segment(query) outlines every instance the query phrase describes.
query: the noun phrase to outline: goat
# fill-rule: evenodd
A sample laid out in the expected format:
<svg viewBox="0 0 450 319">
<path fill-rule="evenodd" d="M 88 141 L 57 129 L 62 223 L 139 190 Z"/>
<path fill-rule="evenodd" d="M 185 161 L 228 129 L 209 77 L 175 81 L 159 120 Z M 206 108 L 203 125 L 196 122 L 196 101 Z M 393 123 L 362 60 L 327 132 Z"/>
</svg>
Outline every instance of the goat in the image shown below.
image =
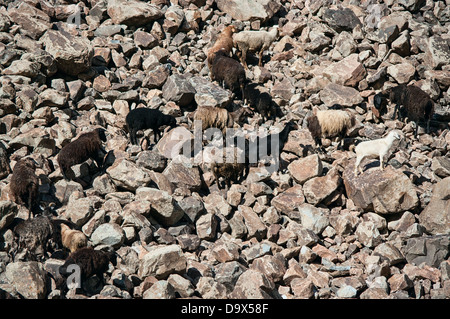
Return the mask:
<svg viewBox="0 0 450 319">
<path fill-rule="evenodd" d="M 244 101 L 245 97 L 244 92 L 244 87 L 246 80 L 246 76 L 244 67 L 237 61 L 229 57 L 224 50 L 218 50 L 214 55 L 212 59 L 211 75 L 211 79 L 220 83 L 224 87 L 234 92 L 236 89 L 241 88 L 241 96 Z"/>
<path fill-rule="evenodd" d="M 167 125 L 172 128 L 176 127 L 177 123 L 175 118 L 173 116 L 164 114 L 160 110 L 145 108 L 138 108 L 129 112 L 126 117 L 126 122 L 129 132 L 130 136 L 130 140 L 132 144 L 137 145 L 138 143 L 136 136 L 137 131 L 147 129 L 152 129 L 154 134 L 154 142 L 156 143 L 161 137 L 161 133 L 159 129 L 162 126 Z"/>
<path fill-rule="evenodd" d="M 277 37 L 278 33 L 278 26 L 274 26 L 270 31 L 242 31 L 233 35 L 233 41 L 234 45 L 241 53 L 241 61 L 245 68 L 245 69 L 249 69 L 246 62 L 247 52 L 258 52 L 259 59 L 258 66 L 262 66 L 262 57 L 265 50 L 267 50 Z"/>
<path fill-rule="evenodd" d="M 355 146 L 356 159 L 354 171 L 356 177 L 358 168 L 361 174 L 364 171 L 359 166 L 363 158 L 368 157 L 378 157 L 380 162 L 380 169 L 383 170 L 383 162 L 384 158 L 387 154 L 393 143 L 396 139 L 400 139 L 402 137 L 395 131 L 390 131 L 388 135 L 383 138 L 368 141 L 364 141 Z"/>
<path fill-rule="evenodd" d="M 245 98 L 245 103 L 254 108 L 260 113 L 264 121 L 269 118 L 275 117 L 275 109 L 273 106 L 273 102 L 272 98 L 270 94 L 266 92 L 262 92 L 258 89 L 256 84 L 251 83 L 245 86 L 244 90 Z"/>
<path fill-rule="evenodd" d="M 43 259 L 52 242 L 56 243 L 55 231 L 56 227 L 53 221 L 46 216 L 41 215 L 34 218 L 22 220 L 12 229 L 19 245 L 15 248 L 14 256 L 19 251 L 24 253 L 25 255 L 30 254 L 30 259 Z"/>
<path fill-rule="evenodd" d="M 225 134 L 226 128 L 230 128 L 234 127 L 234 124 L 240 124 L 244 116 L 251 114 L 251 109 L 244 107 L 239 108 L 236 111 L 230 112 L 225 109 L 211 106 L 203 106 L 194 111 L 191 117 L 195 120 L 201 121 L 202 127 L 202 131 L 212 127 L 219 128 Z"/>
<path fill-rule="evenodd" d="M 28 219 L 31 215 L 31 214 L 35 212 L 38 204 L 38 197 L 39 177 L 35 174 L 36 164 L 37 164 L 35 160 L 29 157 L 26 157 L 19 160 L 14 167 L 13 172 L 11 179 L 10 186 L 11 191 L 17 204 L 26 206 L 29 211 Z"/>
<path fill-rule="evenodd" d="M 247 156 L 241 163 L 238 159 L 238 150 L 237 146 L 232 148 L 233 154 L 233 162 L 227 162 L 227 155 L 226 150 L 230 148 L 225 148 L 224 151 L 223 162 L 221 163 L 215 162 L 211 163 L 210 168 L 215 178 L 216 183 L 218 188 L 220 189 L 219 178 L 223 177 L 229 190 L 231 186 L 231 182 L 237 182 L 241 176 L 243 180 L 247 176 L 249 169 L 248 160 Z"/>
<path fill-rule="evenodd" d="M 103 281 L 103 275 L 108 269 L 110 260 L 114 266 L 117 264 L 116 259 L 116 253 L 111 249 L 107 252 L 96 250 L 92 247 L 83 247 L 71 253 L 65 261 L 64 264 L 59 267 L 59 272 L 62 276 L 66 278 L 73 273 L 70 271 L 69 266 L 74 265 L 78 265 L 80 268 L 80 279 L 82 283 L 87 279 L 95 275 Z"/>
<path fill-rule="evenodd" d="M 60 224 L 61 230 L 61 239 L 63 247 L 67 248 L 71 253 L 72 253 L 79 249 L 87 246 L 88 242 L 88 240 L 84 233 L 78 230 L 71 229 L 70 227 L 65 224 Z"/>
<path fill-rule="evenodd" d="M 287 122 L 283 130 L 278 133 L 271 134 L 261 137 L 258 136 L 251 144 L 256 145 L 256 157 L 257 161 L 261 160 L 263 156 L 273 155 L 277 165 L 279 161 L 279 157 L 286 142 L 287 142 L 290 131 L 299 128 L 297 124 L 291 120 L 292 121 Z M 246 141 L 246 154 L 248 154 L 248 157 L 251 158 L 251 154 L 254 149 L 250 147 L 250 143 Z M 272 149 L 272 140 L 276 143 L 278 147 L 276 149 Z M 263 150 L 266 150 L 265 154 L 262 154 Z"/>
<path fill-rule="evenodd" d="M 346 111 L 342 110 L 317 110 L 317 108 L 313 108 L 313 114 L 306 119 L 307 121 L 308 128 L 317 145 L 322 146 L 321 138 L 334 137 L 338 136 L 342 140 L 348 133 L 349 129 L 355 125 L 355 117 L 351 114 Z"/>
<path fill-rule="evenodd" d="M 233 25 L 228 25 L 230 26 L 225 27 L 219 35 L 216 40 L 213 46 L 208 50 L 207 59 L 208 67 L 211 69 L 212 64 L 215 54 L 217 51 L 221 50 L 228 55 L 229 55 L 232 50 L 233 46 L 233 40 L 232 36 L 236 31 L 236 27 Z"/>
<path fill-rule="evenodd" d="M 426 121 L 426 132 L 429 133 L 430 123 L 432 117 L 434 113 L 434 103 L 429 95 L 418 87 L 414 85 L 401 84 L 390 88 L 381 93 L 377 94 L 374 98 L 374 103 L 377 108 L 381 106 L 385 99 L 389 99 L 391 102 L 396 104 L 395 107 L 392 119 L 395 119 L 397 114 L 400 120 L 405 117 L 407 117 L 409 121 L 413 121 L 416 125 L 414 133 L 414 137 L 417 138 L 418 128 L 419 124 L 422 120 Z M 401 111 L 400 105 L 404 106 Z"/>
<path fill-rule="evenodd" d="M 90 132 L 82 134 L 75 140 L 64 146 L 58 154 L 58 163 L 64 178 L 68 179 L 67 175 L 67 171 L 74 165 L 82 163 L 90 158 L 94 160 L 99 168 L 103 168 L 103 156 L 99 156 L 99 152 L 106 153 L 102 147 L 102 142 L 106 142 L 105 130 L 102 128 L 98 128 Z"/>
</svg>

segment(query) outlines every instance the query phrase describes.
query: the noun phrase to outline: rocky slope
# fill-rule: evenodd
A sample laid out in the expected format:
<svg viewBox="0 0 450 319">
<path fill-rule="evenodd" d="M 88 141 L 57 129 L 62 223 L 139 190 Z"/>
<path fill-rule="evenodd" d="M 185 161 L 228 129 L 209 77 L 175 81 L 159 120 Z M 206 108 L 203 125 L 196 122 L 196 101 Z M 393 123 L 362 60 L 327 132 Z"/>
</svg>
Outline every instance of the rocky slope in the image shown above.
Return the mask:
<svg viewBox="0 0 450 319">
<path fill-rule="evenodd" d="M 0 297 L 27 298 L 249 298 L 450 298 L 450 156 L 449 110 L 450 98 L 450 1 L 400 0 L 378 1 L 285 0 L 154 0 L 150 1 L 126 0 L 43 0 L 5 1 L 0 2 Z M 218 189 L 208 165 L 176 161 L 170 156 L 179 132 L 183 138 L 192 134 L 187 115 L 198 106 L 209 105 L 236 109 L 244 103 L 210 80 L 205 55 L 220 30 L 231 23 L 241 30 L 257 30 L 279 25 L 280 34 L 265 54 L 262 67 L 257 66 L 257 58 L 249 57 L 248 79 L 270 94 L 281 116 L 264 122 L 259 114 L 249 117 L 243 128 L 282 129 L 287 120 L 297 121 L 299 129 L 292 131 L 281 155 L 281 168 L 273 174 L 263 167 L 252 167 L 246 180 L 227 189 Z M 15 241 L 12 229 L 18 219 L 28 217 L 27 209 L 12 202 L 9 186 L 12 169 L 19 158 L 29 155 L 37 161 L 41 205 L 56 205 L 56 218 L 71 220 L 86 234 L 92 247 L 112 246 L 121 258 L 105 274 L 105 285 L 96 276 L 86 281 L 84 291 L 64 291 L 55 286 L 56 270 L 65 260 L 49 252 L 43 260 L 31 260 L 10 254 Z M 418 139 L 413 138 L 413 123 L 391 120 L 393 105 L 380 118 L 373 108 L 373 96 L 385 87 L 405 83 L 418 85 L 433 98 L 436 110 L 429 135 L 420 127 Z M 100 172 L 92 160 L 72 167 L 79 182 L 63 180 L 56 160 L 59 150 L 78 135 L 100 126 L 107 129 L 107 172 Z M 337 103 L 350 110 L 358 120 L 344 150 L 337 150 L 335 141 L 324 140 L 325 153 L 318 153 L 304 120 L 314 107 L 325 109 Z M 140 145 L 130 145 L 124 121 L 129 110 L 143 105 L 176 116 L 179 127 L 166 133 L 155 147 L 150 129 Z M 379 138 L 390 129 L 401 129 L 404 138 L 394 146 L 386 168 L 380 173 L 377 161 L 365 160 L 365 174 L 353 176 L 355 156 L 350 146 L 356 141 Z"/>
</svg>

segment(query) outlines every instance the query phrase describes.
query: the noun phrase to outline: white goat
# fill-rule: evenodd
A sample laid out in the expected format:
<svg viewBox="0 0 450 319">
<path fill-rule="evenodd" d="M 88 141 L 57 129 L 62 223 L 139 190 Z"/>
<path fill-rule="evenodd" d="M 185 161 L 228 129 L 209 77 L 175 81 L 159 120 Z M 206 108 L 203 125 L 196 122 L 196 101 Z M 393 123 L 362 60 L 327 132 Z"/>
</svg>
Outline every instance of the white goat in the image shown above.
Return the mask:
<svg viewBox="0 0 450 319">
<path fill-rule="evenodd" d="M 361 173 L 363 173 L 362 169 L 359 165 L 364 157 L 379 157 L 380 165 L 380 169 L 383 169 L 383 160 L 386 155 L 391 147 L 393 143 L 396 139 L 400 139 L 402 137 L 395 131 L 391 131 L 388 135 L 383 138 L 378 139 L 369 141 L 362 142 L 355 147 L 356 159 L 354 172 L 356 176 L 358 168 Z"/>
<path fill-rule="evenodd" d="M 259 60 L 258 66 L 261 66 L 262 62 L 262 58 L 263 52 L 269 48 L 272 43 L 276 38 L 278 34 L 278 26 L 274 26 L 270 31 L 244 31 L 234 34 L 233 37 L 234 46 L 241 52 L 241 62 L 247 70 L 248 69 L 246 59 L 247 52 L 258 52 Z"/>
</svg>

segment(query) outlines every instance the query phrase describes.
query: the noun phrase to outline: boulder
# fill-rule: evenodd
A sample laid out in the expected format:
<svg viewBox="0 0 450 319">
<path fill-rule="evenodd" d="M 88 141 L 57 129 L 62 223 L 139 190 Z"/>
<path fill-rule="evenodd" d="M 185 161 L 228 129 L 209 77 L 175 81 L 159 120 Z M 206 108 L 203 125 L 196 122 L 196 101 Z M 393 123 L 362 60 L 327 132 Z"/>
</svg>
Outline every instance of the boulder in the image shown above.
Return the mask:
<svg viewBox="0 0 450 319">
<path fill-rule="evenodd" d="M 210 80 L 197 76 L 193 76 L 189 81 L 196 91 L 194 99 L 198 107 L 206 106 L 219 107 L 225 108 L 230 103 L 232 99 L 232 95 L 231 91 L 224 89 L 218 85 L 209 81 Z"/>
<path fill-rule="evenodd" d="M 35 261 L 24 262 L 20 261 L 19 262 L 9 263 L 6 267 L 5 275 L 8 281 L 23 298 L 28 299 L 44 299 L 46 296 L 49 278 L 47 273 L 44 269 L 43 264 Z"/>
<path fill-rule="evenodd" d="M 450 60 L 450 48 L 447 40 L 438 35 L 434 35 L 425 40 L 426 45 L 425 50 L 424 62 L 429 66 L 434 69 L 440 69 L 443 65 L 448 65 L 448 61 Z"/>
<path fill-rule="evenodd" d="M 324 76 L 328 77 L 333 83 L 341 85 L 354 87 L 357 86 L 360 81 L 365 78 L 366 74 L 366 70 L 363 64 L 359 60 L 359 54 L 355 53 L 348 56 L 342 60 L 338 62 L 334 63 L 327 67 L 324 71 Z"/>
<path fill-rule="evenodd" d="M 151 177 L 149 171 L 126 159 L 122 158 L 123 159 L 116 160 L 112 166 L 108 167 L 107 172 L 111 178 L 113 182 L 117 187 L 121 187 L 127 190 L 134 191 L 141 186 L 145 186 L 151 181 Z"/>
<path fill-rule="evenodd" d="M 332 28 L 338 32 L 345 31 L 352 31 L 357 25 L 362 26 L 362 24 L 354 12 L 349 8 L 343 8 L 341 9 L 325 9 L 323 14 L 323 18 Z"/>
<path fill-rule="evenodd" d="M 80 36 L 75 36 L 63 30 L 53 30 L 49 29 L 40 39 L 44 46 L 46 51 L 51 54 L 56 61 L 57 66 L 60 71 L 69 75 L 75 76 L 90 69 L 94 51 L 88 39 Z"/>
<path fill-rule="evenodd" d="M 398 213 L 413 209 L 417 206 L 419 202 L 416 190 L 410 179 L 400 170 L 395 169 L 390 166 L 386 167 L 384 170 L 380 171 L 378 167 L 369 169 L 362 174 L 354 176 L 354 165 L 348 165 L 343 174 L 343 178 L 344 184 L 348 198 L 352 200 L 355 205 L 366 211 L 371 211 L 380 214 L 387 214 Z"/>
<path fill-rule="evenodd" d="M 316 177 L 309 180 L 303 184 L 303 193 L 305 197 L 307 202 L 314 205 L 321 203 L 325 205 L 329 205 L 337 199 L 340 193 L 339 187 L 342 183 L 342 179 L 335 169 L 324 176 Z"/>
<path fill-rule="evenodd" d="M 282 7 L 278 0 L 275 1 L 271 0 L 248 0 L 244 1 L 234 0 L 217 0 L 216 3 L 219 10 L 226 13 L 230 15 L 233 19 L 243 21 L 250 21 L 259 20 L 262 22 L 264 22 L 271 18 Z"/>
<path fill-rule="evenodd" d="M 337 103 L 345 107 L 350 107 L 362 103 L 363 99 L 358 90 L 354 89 L 354 88 L 341 85 L 340 84 L 330 83 L 321 91 L 319 95 L 322 102 L 328 107 L 332 106 Z"/>
<path fill-rule="evenodd" d="M 172 74 L 166 81 L 162 88 L 163 96 L 167 101 L 173 101 L 181 107 L 189 105 L 194 99 L 196 91 L 190 80 L 191 75 L 187 73 L 182 75 L 180 74 Z"/>
<path fill-rule="evenodd" d="M 176 200 L 166 191 L 161 190 L 153 188 L 145 187 L 139 187 L 136 191 L 136 200 L 146 200 L 150 202 L 152 208 L 150 213 L 160 222 L 166 226 L 171 226 L 178 222 L 183 216 L 184 212 L 181 208 Z"/>
<path fill-rule="evenodd" d="M 112 22 L 115 24 L 124 24 L 130 26 L 134 26 L 139 27 L 150 23 L 162 17 L 163 13 L 157 6 L 147 2 L 132 0 L 113 0 L 107 2 L 107 13 L 111 18 Z"/>
<path fill-rule="evenodd" d="M 0 201 L 0 230 L 1 230 L 9 226 L 17 215 L 19 210 L 19 206 L 13 202 L 11 201 L 2 201 L 4 200 Z"/>
<path fill-rule="evenodd" d="M 434 234 L 450 234 L 450 177 L 446 177 L 437 183 L 433 188 L 431 199 L 430 201 L 423 211 L 420 213 L 419 218 L 420 224 L 426 228 L 427 232 Z"/>
<path fill-rule="evenodd" d="M 166 279 L 170 274 L 177 273 L 183 273 L 186 268 L 186 258 L 180 246 L 172 244 L 174 245 L 162 246 L 157 246 L 143 256 L 140 263 L 138 273 L 139 277 L 144 278 L 150 276 L 154 276 L 159 279 Z"/>
</svg>

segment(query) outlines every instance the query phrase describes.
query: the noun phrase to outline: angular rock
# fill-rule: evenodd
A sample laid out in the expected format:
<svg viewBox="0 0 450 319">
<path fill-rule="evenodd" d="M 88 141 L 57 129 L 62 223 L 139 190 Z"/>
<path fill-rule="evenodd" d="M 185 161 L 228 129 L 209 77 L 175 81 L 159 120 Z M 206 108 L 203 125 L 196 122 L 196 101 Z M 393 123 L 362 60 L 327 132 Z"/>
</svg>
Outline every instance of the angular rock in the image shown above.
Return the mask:
<svg viewBox="0 0 450 319">
<path fill-rule="evenodd" d="M 408 263 L 415 265 L 420 265 L 424 263 L 429 266 L 437 268 L 443 260 L 448 257 L 450 249 L 450 240 L 447 235 L 435 235 L 435 236 L 416 238 L 412 238 L 408 239 L 405 249 L 405 257 Z"/>
<path fill-rule="evenodd" d="M 184 212 L 181 208 L 178 203 L 168 192 L 153 188 L 145 187 L 139 187 L 136 191 L 136 198 L 140 200 L 146 200 L 150 202 L 152 208 L 151 212 L 154 217 L 160 222 L 166 226 L 170 226 L 173 225 L 180 220 L 184 216 Z"/>
<path fill-rule="evenodd" d="M 40 65 L 39 63 L 26 60 L 16 60 L 12 62 L 10 66 L 2 71 L 2 74 L 7 75 L 19 75 L 27 77 L 32 78 L 36 77 L 40 72 Z"/>
<path fill-rule="evenodd" d="M 297 207 L 305 202 L 305 198 L 303 194 L 302 187 L 301 185 L 294 185 L 294 186 L 286 190 L 272 199 L 271 204 L 280 212 L 284 214 L 288 214 L 294 211 Z"/>
<path fill-rule="evenodd" d="M 162 88 L 163 96 L 167 101 L 172 101 L 176 103 L 181 107 L 189 105 L 194 99 L 196 91 L 192 85 L 189 79 L 190 78 L 189 74 L 179 75 L 181 74 L 174 74 L 169 77 L 165 83 Z"/>
<path fill-rule="evenodd" d="M 355 234 L 359 242 L 363 244 L 364 246 L 369 247 L 375 247 L 381 243 L 382 241 L 381 235 L 378 229 L 375 224 L 371 221 L 367 221 L 359 224 L 356 229 Z"/>
<path fill-rule="evenodd" d="M 136 165 L 135 163 L 123 158 L 115 161 L 113 165 L 107 168 L 107 172 L 111 178 L 113 182 L 117 187 L 121 187 L 127 190 L 134 191 L 139 187 L 148 185 L 147 184 L 151 181 L 151 177 L 148 171 Z"/>
<path fill-rule="evenodd" d="M 89 220 L 94 214 L 94 210 L 96 207 L 96 201 L 89 197 L 85 197 L 83 198 L 75 199 L 71 198 L 68 202 L 65 214 L 67 218 L 78 226 L 81 226 Z"/>
<path fill-rule="evenodd" d="M 269 277 L 274 282 L 278 282 L 282 280 L 284 275 L 286 271 L 285 262 L 284 258 L 280 255 L 275 256 L 271 255 L 267 255 L 253 260 L 250 269 L 256 270 Z"/>
<path fill-rule="evenodd" d="M 8 15 L 12 22 L 13 22 L 21 27 L 25 34 L 36 40 L 46 31 L 51 28 L 50 17 L 44 12 L 36 8 L 25 2 L 23 2 L 16 8 L 12 8 L 8 11 Z"/>
<path fill-rule="evenodd" d="M 295 297 L 301 299 L 309 299 L 313 298 L 314 294 L 314 292 L 316 289 L 311 279 L 307 278 L 295 278 L 291 281 L 290 286 Z"/>
<path fill-rule="evenodd" d="M 121 246 L 124 242 L 125 238 L 125 234 L 123 229 L 119 225 L 112 223 L 104 223 L 97 227 L 92 234 L 90 238 L 94 246 L 101 245 L 107 245 L 111 246 L 116 249 Z"/>
<path fill-rule="evenodd" d="M 199 167 L 186 162 L 179 162 L 172 160 L 162 173 L 164 175 L 168 178 L 170 182 L 176 185 L 176 187 L 183 187 L 188 189 L 192 191 L 200 191 L 202 184 L 201 173 Z"/>
<path fill-rule="evenodd" d="M 140 262 L 138 274 L 141 278 L 149 276 L 154 276 L 159 279 L 166 279 L 170 274 L 177 273 L 183 273 L 186 269 L 186 258 L 179 245 L 170 245 L 166 246 L 157 246 L 143 256 Z"/>
<path fill-rule="evenodd" d="M 301 223 L 304 227 L 308 229 L 313 231 L 314 233 L 319 234 L 330 224 L 329 219 L 324 209 L 318 208 L 310 204 L 304 203 L 299 206 L 298 209 L 300 215 Z"/>
<path fill-rule="evenodd" d="M 450 57 L 450 48 L 447 40 L 443 39 L 441 36 L 435 35 L 426 39 L 426 47 L 424 59 L 424 62 L 432 68 L 435 69 L 440 69 L 444 65 L 448 64 Z"/>
<path fill-rule="evenodd" d="M 436 175 L 443 178 L 450 176 L 450 159 L 444 156 L 438 156 L 433 158 L 431 168 Z"/>
<path fill-rule="evenodd" d="M 199 217 L 196 222 L 196 228 L 198 237 L 201 239 L 211 240 L 215 238 L 217 230 L 218 222 L 216 216 L 212 214 L 208 213 Z"/>
<path fill-rule="evenodd" d="M 9 226 L 13 221 L 16 216 L 17 216 L 19 209 L 18 205 L 12 201 L 2 201 L 4 200 L 0 201 L 0 230 L 1 230 Z"/>
<path fill-rule="evenodd" d="M 363 64 L 359 60 L 359 55 L 355 53 L 348 56 L 342 60 L 338 62 L 332 64 L 324 70 L 324 76 L 328 77 L 333 83 L 341 85 L 355 87 L 361 80 L 365 78 L 366 74 L 366 70 Z"/>
<path fill-rule="evenodd" d="M 389 265 L 394 265 L 405 261 L 405 258 L 402 253 L 398 248 L 393 245 L 389 243 L 383 243 L 379 245 L 374 249 L 373 255 L 377 255 L 381 256 L 385 258 L 389 261 Z"/>
<path fill-rule="evenodd" d="M 189 81 L 196 91 L 194 98 L 195 102 L 197 103 L 197 107 L 207 106 L 218 107 L 222 108 L 227 107 L 230 103 L 232 99 L 232 95 L 231 91 L 224 89 L 218 85 L 202 77 L 195 76 L 191 78 L 190 77 Z"/>
<path fill-rule="evenodd" d="M 18 261 L 20 262 L 9 263 L 6 267 L 5 275 L 9 283 L 13 285 L 17 292 L 25 299 L 44 299 L 46 296 L 49 278 L 46 271 L 44 269 L 43 264 L 33 261 L 24 262 Z"/>
<path fill-rule="evenodd" d="M 408 63 L 402 63 L 398 64 L 392 65 L 387 68 L 387 73 L 393 77 L 397 82 L 397 83 L 402 84 L 409 83 L 410 80 L 413 79 L 415 72 L 415 68 L 412 64 Z"/>
<path fill-rule="evenodd" d="M 262 22 L 264 22 L 272 17 L 281 8 L 281 4 L 277 1 L 263 0 L 250 0 L 246 1 L 228 0 L 217 0 L 217 6 L 219 10 L 226 13 L 230 15 L 233 19 L 243 21 L 250 21 L 259 20 Z"/>
<path fill-rule="evenodd" d="M 213 278 L 212 277 L 208 277 L 202 276 L 198 281 L 196 289 L 203 299 L 223 299 L 227 298 L 227 289 L 225 285 L 218 282 Z"/>
<path fill-rule="evenodd" d="M 112 22 L 115 24 L 124 24 L 130 26 L 140 26 L 145 25 L 162 17 L 163 15 L 162 11 L 155 5 L 145 2 L 133 0 L 113 0 L 107 2 L 107 13 L 111 18 Z"/>
<path fill-rule="evenodd" d="M 239 278 L 236 283 L 235 288 L 229 296 L 232 299 L 271 299 L 276 297 L 276 291 L 274 282 L 266 275 L 256 270 L 249 269 L 244 272 Z"/>
<path fill-rule="evenodd" d="M 146 290 L 145 291 L 142 296 L 143 299 L 175 299 L 176 297 L 175 293 L 176 291 L 172 285 L 166 280 L 160 280 L 156 282 L 151 286 L 151 287 Z"/>
<path fill-rule="evenodd" d="M 330 9 L 326 9 L 323 14 L 323 19 L 334 29 L 338 32 L 343 31 L 352 31 L 357 25 L 362 26 L 362 24 L 358 18 L 353 11 L 349 8 L 345 8 L 336 10 Z"/>
<path fill-rule="evenodd" d="M 332 106 L 337 103 L 345 107 L 349 107 L 360 104 L 363 100 L 359 92 L 354 88 L 341 85 L 333 83 L 330 83 L 321 91 L 319 95 L 322 102 L 328 107 Z"/>
<path fill-rule="evenodd" d="M 315 177 L 311 179 L 304 183 L 303 188 L 303 193 L 305 197 L 307 202 L 311 204 L 316 205 L 320 203 L 327 205 L 335 201 L 340 192 L 338 187 L 342 184 L 342 180 L 337 171 L 333 171 L 324 176 L 319 177 Z"/>
<path fill-rule="evenodd" d="M 370 169 L 355 177 L 354 172 L 354 166 L 350 165 L 344 170 L 343 179 L 348 198 L 352 200 L 354 204 L 366 211 L 373 211 L 379 214 L 387 214 L 403 212 L 415 208 L 418 204 L 418 199 L 416 191 L 410 179 L 400 171 L 393 169 L 390 165 L 381 172 L 378 168 Z"/>
<path fill-rule="evenodd" d="M 250 207 L 241 205 L 239 207 L 238 205 L 238 210 L 242 215 L 244 219 L 245 224 L 247 228 L 249 238 L 250 237 L 256 237 L 257 239 L 261 239 L 265 237 L 267 230 L 266 226 L 264 224 L 256 213 Z"/>
<path fill-rule="evenodd" d="M 92 60 L 94 52 L 89 40 L 87 38 L 74 36 L 71 34 L 63 30 L 48 30 L 40 39 L 44 45 L 46 51 L 51 54 L 56 61 L 58 69 L 62 72 L 74 76 L 89 70 Z"/>
<path fill-rule="evenodd" d="M 424 226 L 429 233 L 434 234 L 450 234 L 450 177 L 446 177 L 434 185 L 430 202 L 420 214 L 419 217 L 420 224 Z"/>
</svg>

